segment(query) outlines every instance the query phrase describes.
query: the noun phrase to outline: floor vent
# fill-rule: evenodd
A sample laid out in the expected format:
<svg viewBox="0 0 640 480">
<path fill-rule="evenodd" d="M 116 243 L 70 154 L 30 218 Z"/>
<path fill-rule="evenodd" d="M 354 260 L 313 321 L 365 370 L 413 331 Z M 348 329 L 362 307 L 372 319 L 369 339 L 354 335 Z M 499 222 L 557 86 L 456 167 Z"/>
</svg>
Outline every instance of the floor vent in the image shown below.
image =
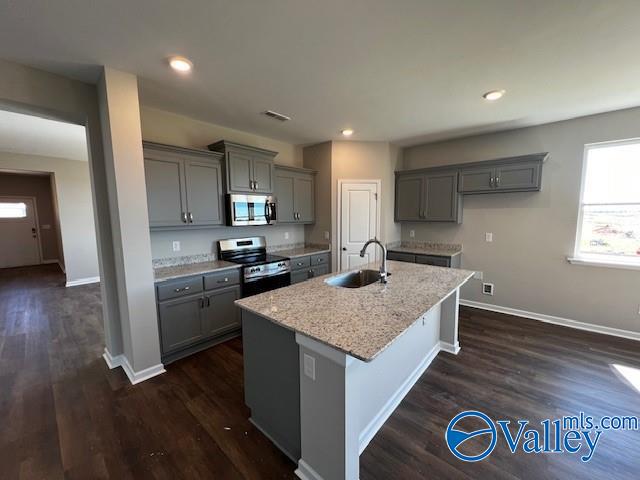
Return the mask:
<svg viewBox="0 0 640 480">
<path fill-rule="evenodd" d="M 486 295 L 494 295 L 494 284 L 490 283 L 483 283 L 482 286 L 482 293 Z"/>
<path fill-rule="evenodd" d="M 279 113 L 274 111 L 268 110 L 261 113 L 267 116 L 280 121 L 283 122 L 291 120 L 291 117 Z"/>
</svg>

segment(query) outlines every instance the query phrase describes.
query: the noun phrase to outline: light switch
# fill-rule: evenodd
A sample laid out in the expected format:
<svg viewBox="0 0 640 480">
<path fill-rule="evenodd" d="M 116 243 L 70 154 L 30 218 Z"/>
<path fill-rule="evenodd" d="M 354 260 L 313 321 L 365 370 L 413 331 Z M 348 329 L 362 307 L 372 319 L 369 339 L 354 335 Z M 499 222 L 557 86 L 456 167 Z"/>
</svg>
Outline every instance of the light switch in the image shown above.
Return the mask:
<svg viewBox="0 0 640 480">
<path fill-rule="evenodd" d="M 179 252 L 181 249 L 180 241 L 173 241 L 173 251 L 175 252 Z"/>
<path fill-rule="evenodd" d="M 304 354 L 303 358 L 303 362 L 304 374 L 312 380 L 315 381 L 315 359 L 312 355 Z"/>
<path fill-rule="evenodd" d="M 485 238 L 486 242 L 492 242 L 493 240 L 493 233 L 488 232 L 486 233 L 485 234 Z"/>
<path fill-rule="evenodd" d="M 324 238 L 325 240 L 329 240 L 330 239 L 330 235 L 329 231 L 324 231 Z"/>
<path fill-rule="evenodd" d="M 415 236 L 415 230 L 410 230 L 409 234 L 410 238 L 414 238 Z"/>
<path fill-rule="evenodd" d="M 284 240 L 289 239 L 289 232 L 284 232 L 284 239 L 286 239 Z"/>
</svg>

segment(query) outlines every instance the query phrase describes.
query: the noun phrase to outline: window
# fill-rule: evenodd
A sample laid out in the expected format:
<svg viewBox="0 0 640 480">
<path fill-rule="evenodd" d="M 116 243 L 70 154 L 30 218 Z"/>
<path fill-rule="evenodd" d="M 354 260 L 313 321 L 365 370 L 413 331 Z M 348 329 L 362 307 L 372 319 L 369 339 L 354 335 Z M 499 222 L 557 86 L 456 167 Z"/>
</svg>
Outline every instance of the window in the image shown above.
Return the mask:
<svg viewBox="0 0 640 480">
<path fill-rule="evenodd" d="M 0 218 L 27 218 L 27 211 L 26 204 L 22 202 L 16 203 L 0 202 Z"/>
<path fill-rule="evenodd" d="M 574 260 L 610 264 L 640 266 L 640 139 L 612 142 L 586 146 L 579 218 Z"/>
</svg>

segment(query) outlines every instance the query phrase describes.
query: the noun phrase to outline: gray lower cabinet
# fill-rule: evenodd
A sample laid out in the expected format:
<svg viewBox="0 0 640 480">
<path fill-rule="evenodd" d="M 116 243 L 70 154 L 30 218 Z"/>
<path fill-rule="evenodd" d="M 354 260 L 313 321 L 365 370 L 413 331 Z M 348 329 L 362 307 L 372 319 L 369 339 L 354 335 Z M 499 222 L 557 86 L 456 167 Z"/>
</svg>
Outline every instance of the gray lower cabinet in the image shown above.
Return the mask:
<svg viewBox="0 0 640 480">
<path fill-rule="evenodd" d="M 188 228 L 196 226 L 213 226 L 223 224 L 222 172 L 221 155 L 216 153 L 152 143 L 153 142 L 143 142 L 149 224 L 152 229 L 179 227 Z"/>
<path fill-rule="evenodd" d="M 315 221 L 315 210 L 314 206 L 315 186 L 315 172 L 307 169 L 301 169 L 290 167 L 276 166 L 275 171 L 275 194 L 278 207 L 278 223 L 291 223 L 310 224 Z"/>
<path fill-rule="evenodd" d="M 226 193 L 262 193 L 269 194 L 273 193 L 275 185 L 275 172 L 274 159 L 278 152 L 222 140 L 208 146 L 209 150 L 224 154 L 226 169 Z"/>
<path fill-rule="evenodd" d="M 449 256 L 431 255 L 416 254 L 403 252 L 387 251 L 387 259 L 392 260 L 437 266 L 459 268 L 460 266 L 460 255 Z"/>
<path fill-rule="evenodd" d="M 240 312 L 234 303 L 240 296 L 239 275 L 237 270 L 197 276 L 160 283 L 156 285 L 161 343 L 162 363 L 168 363 L 201 350 L 239 334 L 241 325 Z"/>
<path fill-rule="evenodd" d="M 330 272 L 330 253 L 321 253 L 302 257 L 298 257 L 291 259 L 291 284 L 299 283 L 315 277 L 324 275 Z"/>
<path fill-rule="evenodd" d="M 397 171 L 396 178 L 396 198 L 395 217 L 396 221 L 435 222 L 461 222 L 461 199 L 457 190 L 458 170 L 435 170 L 430 173 L 419 173 L 405 174 Z"/>
</svg>

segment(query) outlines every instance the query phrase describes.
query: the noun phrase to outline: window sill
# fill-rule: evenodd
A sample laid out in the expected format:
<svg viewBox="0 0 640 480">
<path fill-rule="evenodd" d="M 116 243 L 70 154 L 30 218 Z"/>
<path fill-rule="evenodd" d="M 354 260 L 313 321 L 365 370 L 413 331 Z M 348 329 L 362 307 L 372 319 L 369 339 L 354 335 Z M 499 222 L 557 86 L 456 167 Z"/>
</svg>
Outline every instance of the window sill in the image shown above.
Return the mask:
<svg viewBox="0 0 640 480">
<path fill-rule="evenodd" d="M 613 268 L 633 270 L 640 270 L 640 263 L 630 262 L 622 263 L 624 262 L 617 262 L 609 260 L 604 260 L 588 258 L 568 257 L 567 259 L 570 263 L 574 265 L 591 266 L 609 268 Z"/>
</svg>

